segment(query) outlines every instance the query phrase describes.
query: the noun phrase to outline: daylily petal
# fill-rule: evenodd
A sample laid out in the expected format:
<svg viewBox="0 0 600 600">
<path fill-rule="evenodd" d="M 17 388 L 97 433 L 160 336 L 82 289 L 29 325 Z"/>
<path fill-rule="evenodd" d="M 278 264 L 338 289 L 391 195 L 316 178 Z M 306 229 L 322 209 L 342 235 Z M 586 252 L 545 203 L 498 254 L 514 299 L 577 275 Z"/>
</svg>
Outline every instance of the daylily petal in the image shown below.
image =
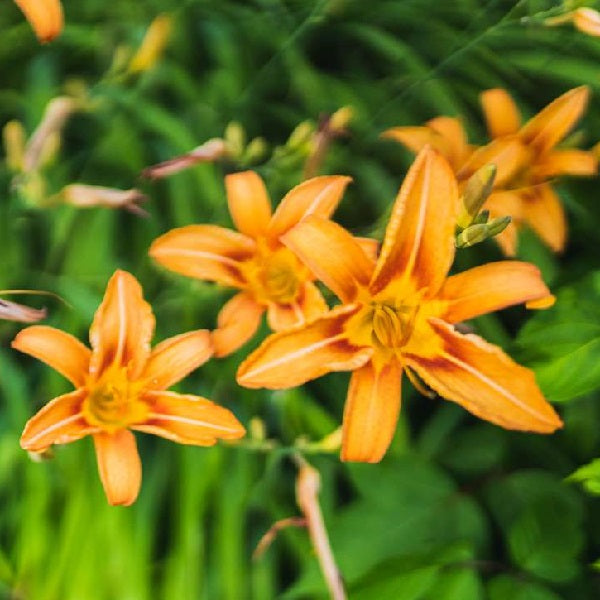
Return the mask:
<svg viewBox="0 0 600 600">
<path fill-rule="evenodd" d="M 416 153 L 421 152 L 426 146 L 430 146 L 439 152 L 449 160 L 452 156 L 451 145 L 443 135 L 428 126 L 401 126 L 388 129 L 381 134 L 382 138 L 392 139 L 402 144 L 410 150 Z"/>
<path fill-rule="evenodd" d="M 446 140 L 447 148 L 447 154 L 443 153 L 455 169 L 461 166 L 468 157 L 471 151 L 469 147 L 466 133 L 463 125 L 460 119 L 453 117 L 439 116 L 427 122 L 427 126 L 439 134 Z"/>
<path fill-rule="evenodd" d="M 63 28 L 64 22 L 62 7 L 60 0 L 15 0 L 16 4 L 22 11 L 32 27 L 40 42 L 44 43 L 50 41 L 59 35 Z"/>
<path fill-rule="evenodd" d="M 6 300 L 0 298 L 0 319 L 1 319 L 24 323 L 31 323 L 39 321 L 45 318 L 48 315 L 46 309 L 37 309 Z"/>
<path fill-rule="evenodd" d="M 11 346 L 44 362 L 56 370 L 68 379 L 77 387 L 83 386 L 89 367 L 91 351 L 73 336 L 53 327 L 36 325 L 27 328 L 20 331 L 12 342 Z"/>
<path fill-rule="evenodd" d="M 284 234 L 303 219 L 312 214 L 326 218 L 330 217 L 339 203 L 347 186 L 352 178 L 345 176 L 320 176 L 305 181 L 294 188 L 282 199 L 273 216 L 268 229 L 269 235 L 276 238 Z"/>
<path fill-rule="evenodd" d="M 120 505 L 129 506 L 136 500 L 141 484 L 141 464 L 134 435 L 126 429 L 121 429 L 113 434 L 101 432 L 94 435 L 94 441 L 97 458 L 99 474 L 109 503 L 113 505 Z"/>
<path fill-rule="evenodd" d="M 255 244 L 252 239 L 242 234 L 215 225 L 192 225 L 172 230 L 156 239 L 150 247 L 149 255 L 166 268 L 186 276 L 220 283 L 227 286 L 239 287 L 244 284 L 244 278 L 240 272 L 240 261 L 248 260 L 255 253 Z"/>
<path fill-rule="evenodd" d="M 479 169 L 489 164 L 494 164 L 497 169 L 494 185 L 499 188 L 508 185 L 521 169 L 527 165 L 530 159 L 530 153 L 517 137 L 508 137 L 495 140 L 487 145 L 477 149 L 470 157 L 457 174 L 458 181 L 465 181 Z"/>
<path fill-rule="evenodd" d="M 370 359 L 373 352 L 372 347 L 358 347 L 350 343 L 344 333 L 344 325 L 360 308 L 349 304 L 333 310 L 302 328 L 297 328 L 271 335 L 240 365 L 237 375 L 238 384 L 251 388 L 265 387 L 271 389 L 283 389 L 296 386 L 332 371 L 345 371 L 357 369 Z"/>
<path fill-rule="evenodd" d="M 542 280 L 539 269 L 533 264 L 517 261 L 502 261 L 479 266 L 450 277 L 446 281 L 440 292 L 440 299 L 448 301 L 448 305 L 443 316 L 443 320 L 454 323 L 469 319 L 513 305 L 541 299 L 550 296 L 550 292 Z"/>
<path fill-rule="evenodd" d="M 568 149 L 566 150 L 558 150 L 547 153 L 540 161 L 535 164 L 532 170 L 532 176 L 538 180 L 542 180 L 561 175 L 586 176 L 591 176 L 597 174 L 598 160 L 591 152 L 575 149 Z"/>
<path fill-rule="evenodd" d="M 281 240 L 288 247 L 306 264 L 316 277 L 322 281 L 345 303 L 350 303 L 355 300 L 360 290 L 368 286 L 375 264 L 365 253 L 349 232 L 331 221 L 316 217 L 309 217 L 286 233 Z"/>
<path fill-rule="evenodd" d="M 497 347 L 486 342 L 476 335 L 463 335 L 454 330 L 452 326 L 437 319 L 430 319 L 430 324 L 443 342 L 444 350 L 437 357 L 425 358 L 414 355 L 404 355 L 405 363 L 414 369 L 427 385 L 431 387 L 446 399 L 456 402 L 475 415 L 505 428 L 544 433 L 550 433 L 562 426 L 562 422 L 552 407 L 544 398 L 537 385 L 532 371 L 517 364 Z"/>
<path fill-rule="evenodd" d="M 553 251 L 560 252 L 564 249 L 567 233 L 567 225 L 561 201 L 549 184 L 533 187 L 524 202 L 524 218 L 527 223 Z"/>
<path fill-rule="evenodd" d="M 438 152 L 426 147 L 418 156 L 406 176 L 394 205 L 371 285 L 373 295 L 385 288 L 393 281 L 406 278 L 412 280 L 418 288 L 427 288 L 430 295 L 434 295 L 441 285 L 452 263 L 454 256 L 454 235 L 459 206 L 456 180 L 446 160 Z"/>
<path fill-rule="evenodd" d="M 20 442 L 22 448 L 29 451 L 40 452 L 46 449 L 54 443 L 66 443 L 78 439 L 96 431 L 94 427 L 88 425 L 81 413 L 82 404 L 86 394 L 85 390 L 79 389 L 54 399 L 47 404 L 26 423 Z"/>
<path fill-rule="evenodd" d="M 594 9 L 587 7 L 580 7 L 573 11 L 573 24 L 580 31 L 592 36 L 600 36 L 600 14 Z"/>
<path fill-rule="evenodd" d="M 531 119 L 525 125 L 521 130 L 520 137 L 525 143 L 535 147 L 541 153 L 553 148 L 565 137 L 582 115 L 587 105 L 590 90 L 584 85 L 569 91 L 557 98 Z"/>
<path fill-rule="evenodd" d="M 259 327 L 261 318 L 265 308 L 255 301 L 251 295 L 246 292 L 242 292 L 232 297 L 222 308 L 218 317 L 217 329 L 213 331 L 213 343 L 216 357 L 224 357 L 236 351 L 254 335 Z"/>
<path fill-rule="evenodd" d="M 227 175 L 225 181 L 229 211 L 238 230 L 242 233 L 254 238 L 265 233 L 271 218 L 271 204 L 263 180 L 252 170 L 238 173 Z"/>
<path fill-rule="evenodd" d="M 146 422 L 132 427 L 136 430 L 160 436 L 179 443 L 206 446 L 214 445 L 218 439 L 230 440 L 242 437 L 245 433 L 245 429 L 233 414 L 228 410 L 204 398 L 190 395 L 182 395 L 171 392 L 150 392 L 144 396 L 144 400 L 150 405 L 150 411 Z"/>
<path fill-rule="evenodd" d="M 124 271 L 117 270 L 108 283 L 103 300 L 96 312 L 90 331 L 90 342 L 93 350 L 90 362 L 90 373 L 98 375 L 106 368 L 113 364 L 128 367 L 130 376 L 135 379 L 141 372 L 150 354 L 150 343 L 154 332 L 155 320 L 150 305 L 144 301 L 142 288 L 134 276 Z"/>
<path fill-rule="evenodd" d="M 375 263 L 377 259 L 379 252 L 380 242 L 376 239 L 354 236 L 353 236 L 355 241 L 362 249 L 366 256 L 370 259 Z"/>
<path fill-rule="evenodd" d="M 165 340 L 153 348 L 140 379 L 149 379 L 149 386 L 154 390 L 163 390 L 177 382 L 204 363 L 212 356 L 213 350 L 211 336 L 209 330 L 198 330 L 175 336 Z"/>
<path fill-rule="evenodd" d="M 270 328 L 274 331 L 281 331 L 295 326 L 304 324 L 327 312 L 328 307 L 319 290 L 312 282 L 305 282 L 300 290 L 296 301 L 292 304 L 270 304 L 267 311 L 267 320 Z"/>
<path fill-rule="evenodd" d="M 481 93 L 480 98 L 489 133 L 492 138 L 497 138 L 515 134 L 519 131 L 521 124 L 521 115 L 515 103 L 509 94 L 503 89 L 496 88 L 487 90 Z"/>
<path fill-rule="evenodd" d="M 377 368 L 371 361 L 359 369 L 353 372 L 344 411 L 342 452 L 341 457 L 342 461 L 378 462 L 383 458 L 394 436 L 401 404 L 401 381 L 402 369 L 396 360 Z"/>
</svg>

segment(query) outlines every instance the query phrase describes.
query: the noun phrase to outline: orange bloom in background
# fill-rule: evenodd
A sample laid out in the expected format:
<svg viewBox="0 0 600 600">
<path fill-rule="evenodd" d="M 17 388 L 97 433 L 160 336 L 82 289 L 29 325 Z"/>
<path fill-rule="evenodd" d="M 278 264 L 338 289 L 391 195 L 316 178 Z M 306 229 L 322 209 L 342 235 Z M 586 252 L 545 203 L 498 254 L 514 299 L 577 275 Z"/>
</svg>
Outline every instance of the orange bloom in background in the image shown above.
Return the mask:
<svg viewBox="0 0 600 600">
<path fill-rule="evenodd" d="M 60 34 L 63 28 L 64 22 L 62 6 L 60 0 L 15 0 L 16 4 L 22 11 L 32 27 L 37 37 L 42 44 L 52 40 Z"/>
<path fill-rule="evenodd" d="M 141 287 L 133 275 L 118 270 L 110 280 L 102 303 L 96 313 L 90 332 L 91 350 L 70 335 L 52 327 L 34 326 L 22 330 L 13 341 L 12 346 L 45 362 L 70 380 L 77 389 L 51 401 L 26 424 L 21 440 L 21 447 L 32 452 L 42 452 L 53 444 L 65 444 L 89 435 L 93 435 L 101 480 L 109 502 L 114 505 L 131 505 L 137 497 L 141 483 L 141 464 L 132 430 L 153 434 L 184 444 L 211 446 L 219 439 L 237 439 L 245 434 L 244 428 L 231 412 L 201 397 L 165 391 L 212 356 L 210 333 L 205 330 L 192 331 L 163 341 L 151 351 L 150 342 L 154 331 L 155 321 L 151 308 L 143 299 Z"/>
<path fill-rule="evenodd" d="M 531 371 L 514 363 L 502 350 L 477 336 L 460 334 L 452 324 L 512 305 L 548 298 L 549 293 L 535 265 L 514 261 L 491 263 L 448 277 L 448 272 L 453 261 L 455 224 L 459 208 L 457 183 L 447 162 L 437 151 L 427 148 L 421 152 L 408 173 L 394 205 L 379 258 L 370 259 L 347 231 L 331 222 L 312 215 L 283 236 L 283 240 L 341 300 L 341 305 L 306 325 L 272 335 L 239 366 L 238 382 L 245 387 L 278 389 L 293 387 L 332 371 L 353 371 L 344 413 L 342 460 L 376 462 L 383 457 L 395 432 L 400 406 L 401 378 L 403 371 L 418 385 L 415 374 L 440 395 L 463 406 L 473 414 L 505 428 L 550 433 L 562 425 L 561 420 L 542 395 Z"/>
<path fill-rule="evenodd" d="M 560 201 L 552 186 L 553 179 L 562 175 L 587 176 L 597 172 L 597 160 L 592 152 L 576 149 L 557 149 L 558 145 L 572 129 L 584 112 L 589 96 L 588 88 L 583 86 L 569 91 L 555 100 L 522 126 L 519 110 L 507 92 L 501 89 L 488 90 L 482 93 L 481 100 L 489 133 L 494 140 L 485 146 L 456 153 L 452 148 L 466 147 L 466 137 L 457 119 L 449 119 L 457 125 L 432 132 L 432 121 L 425 127 L 397 127 L 386 131 L 383 135 L 401 142 L 409 148 L 417 151 L 429 142 L 448 158 L 459 181 L 462 186 L 475 171 L 486 164 L 493 163 L 498 167 L 493 191 L 484 207 L 492 218 L 510 215 L 514 221 L 496 238 L 505 254 L 512 256 L 516 254 L 518 229 L 524 224 L 529 225 L 551 249 L 557 252 L 564 249 L 567 231 L 565 215 Z"/>
<path fill-rule="evenodd" d="M 303 323 L 325 312 L 327 305 L 313 282 L 313 275 L 279 239 L 283 235 L 309 214 L 328 218 L 336 208 L 351 178 L 343 176 L 323 176 L 310 179 L 293 188 L 283 199 L 273 215 L 269 198 L 263 181 L 255 172 L 247 171 L 226 176 L 225 180 L 229 210 L 239 232 L 213 225 L 192 225 L 173 230 L 155 240 L 149 251 L 150 256 L 166 268 L 189 277 L 212 281 L 241 290 L 223 308 L 219 314 L 217 330 L 213 333 L 216 356 L 225 356 L 235 351 L 254 335 L 260 324 L 262 315 L 266 310 L 269 327 L 276 331 Z"/>
<path fill-rule="evenodd" d="M 572 12 L 573 23 L 576 28 L 582 32 L 592 36 L 600 37 L 600 13 L 592 8 L 586 7 L 581 7 Z"/>
</svg>

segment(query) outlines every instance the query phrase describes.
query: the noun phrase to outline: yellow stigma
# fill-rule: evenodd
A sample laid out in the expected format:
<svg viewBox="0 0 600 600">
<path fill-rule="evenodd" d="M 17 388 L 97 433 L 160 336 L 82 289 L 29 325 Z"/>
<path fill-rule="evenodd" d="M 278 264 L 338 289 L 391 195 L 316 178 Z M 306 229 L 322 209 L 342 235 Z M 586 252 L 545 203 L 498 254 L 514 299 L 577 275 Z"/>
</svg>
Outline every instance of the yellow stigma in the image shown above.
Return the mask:
<svg viewBox="0 0 600 600">
<path fill-rule="evenodd" d="M 126 367 L 110 367 L 96 382 L 89 385 L 89 393 L 83 404 L 83 414 L 89 423 L 110 432 L 126 427 L 132 424 L 142 422 L 146 419 L 148 411 L 147 405 L 139 399 L 141 388 L 139 382 L 132 382 L 128 380 Z"/>
</svg>

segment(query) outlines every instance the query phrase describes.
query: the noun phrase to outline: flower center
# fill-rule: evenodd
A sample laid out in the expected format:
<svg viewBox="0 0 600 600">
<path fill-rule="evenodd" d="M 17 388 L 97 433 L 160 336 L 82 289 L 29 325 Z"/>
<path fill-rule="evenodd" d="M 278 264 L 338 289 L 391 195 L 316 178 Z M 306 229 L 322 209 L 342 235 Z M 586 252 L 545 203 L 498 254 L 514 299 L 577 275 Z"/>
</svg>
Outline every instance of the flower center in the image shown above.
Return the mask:
<svg viewBox="0 0 600 600">
<path fill-rule="evenodd" d="M 417 307 L 402 306 L 398 308 L 385 304 L 375 304 L 372 309 L 372 341 L 375 346 L 392 349 L 397 349 L 406 345 L 413 331 L 415 318 L 417 313 Z"/>
<path fill-rule="evenodd" d="M 127 368 L 112 366 L 99 379 L 88 386 L 89 393 L 83 404 L 83 413 L 87 421 L 91 424 L 112 432 L 132 424 L 142 422 L 146 419 L 148 411 L 147 405 L 139 399 L 141 388 L 140 383 L 128 381 Z"/>
</svg>

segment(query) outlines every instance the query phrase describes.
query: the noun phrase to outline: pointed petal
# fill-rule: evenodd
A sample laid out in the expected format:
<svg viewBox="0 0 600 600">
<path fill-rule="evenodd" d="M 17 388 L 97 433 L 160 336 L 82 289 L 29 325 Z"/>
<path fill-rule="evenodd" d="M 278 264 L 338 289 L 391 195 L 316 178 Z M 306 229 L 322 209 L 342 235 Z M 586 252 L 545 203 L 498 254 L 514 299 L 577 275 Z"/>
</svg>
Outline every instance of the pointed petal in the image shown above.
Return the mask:
<svg viewBox="0 0 600 600">
<path fill-rule="evenodd" d="M 126 429 L 121 429 L 113 434 L 102 432 L 94 435 L 94 441 L 97 458 L 99 474 L 109 503 L 113 505 L 120 505 L 129 506 L 136 500 L 141 484 L 141 464 L 134 435 Z"/>
<path fill-rule="evenodd" d="M 480 99 L 487 125 L 488 132 L 492 138 L 497 138 L 515 134 L 519 131 L 521 124 L 521 115 L 516 105 L 510 95 L 503 89 L 496 88 L 487 90 L 480 95 Z"/>
<path fill-rule="evenodd" d="M 58 329 L 47 326 L 32 326 L 20 331 L 12 342 L 11 346 L 44 362 L 63 375 L 77 387 L 83 386 L 88 372 L 91 354 L 90 350 L 74 337 Z"/>
<path fill-rule="evenodd" d="M 0 319 L 24 323 L 33 323 L 44 319 L 47 315 L 46 309 L 37 309 L 3 299 L 0 299 Z"/>
<path fill-rule="evenodd" d="M 149 255 L 165 268 L 189 277 L 217 282 L 227 286 L 239 287 L 243 285 L 245 280 L 240 271 L 240 262 L 251 258 L 255 251 L 255 243 L 251 238 L 233 231 L 213 225 L 192 225 L 172 230 L 156 239 L 150 247 Z"/>
<path fill-rule="evenodd" d="M 282 237 L 282 242 L 287 246 L 306 264 L 316 277 L 322 281 L 345 303 L 350 303 L 354 301 L 361 290 L 368 286 L 374 267 L 374 262 L 367 256 L 351 234 L 335 223 L 318 217 L 308 217 Z"/>
<path fill-rule="evenodd" d="M 544 398 L 537 385 L 532 371 L 517 364 L 497 347 L 486 342 L 476 335 L 463 335 L 455 331 L 452 326 L 437 319 L 430 319 L 430 324 L 441 339 L 444 348 L 438 357 L 428 358 L 411 355 L 404 356 L 407 365 L 415 370 L 424 381 L 446 399 L 456 402 L 475 415 L 505 428 L 544 433 L 550 433 L 562 426 L 562 422 L 552 407 Z"/>
<path fill-rule="evenodd" d="M 272 304 L 268 307 L 267 316 L 269 327 L 274 331 L 282 331 L 299 325 L 303 325 L 327 312 L 328 307 L 317 287 L 311 282 L 305 282 L 300 290 L 296 301 L 292 304 Z"/>
<path fill-rule="evenodd" d="M 490 212 L 490 219 L 505 216 L 511 216 L 512 221 L 504 231 L 494 237 L 494 239 L 499 245 L 504 255 L 510 257 L 515 256 L 517 252 L 518 234 L 518 230 L 522 223 L 524 211 L 524 203 L 522 191 L 516 190 L 514 191 L 497 191 L 491 194 L 483 207 Z"/>
<path fill-rule="evenodd" d="M 340 457 L 344 461 L 351 461 L 377 463 L 383 458 L 394 436 L 401 404 L 401 379 L 402 371 L 398 362 L 396 360 L 377 368 L 371 361 L 359 369 L 353 372 L 344 411 L 342 452 Z"/>
<path fill-rule="evenodd" d="M 179 443 L 206 446 L 214 445 L 218 439 L 229 440 L 237 439 L 244 436 L 245 429 L 233 414 L 228 410 L 204 398 L 190 395 L 183 395 L 172 392 L 150 392 L 143 397 L 150 406 L 147 422 L 131 427 L 136 430 L 160 436 Z"/>
<path fill-rule="evenodd" d="M 225 176 L 225 184 L 229 209 L 230 213 L 238 231 L 252 238 L 265 234 L 271 218 L 271 204 L 263 181 L 258 174 L 252 171 L 246 171 Z"/>
<path fill-rule="evenodd" d="M 455 169 L 461 166 L 468 157 L 471 151 L 469 147 L 466 133 L 463 124 L 459 118 L 441 116 L 428 121 L 427 126 L 442 136 L 446 141 L 448 152 L 444 154 Z"/>
<path fill-rule="evenodd" d="M 553 251 L 560 252 L 564 249 L 567 235 L 567 226 L 563 208 L 560 200 L 549 184 L 545 184 L 532 188 L 524 203 L 524 218 L 527 223 Z"/>
<path fill-rule="evenodd" d="M 510 306 L 549 297 L 550 292 L 542 280 L 539 269 L 532 264 L 518 261 L 502 261 L 479 266 L 448 278 L 441 289 L 440 298 L 449 302 L 442 319 L 451 323 L 455 323 Z"/>
<path fill-rule="evenodd" d="M 419 153 L 427 146 L 431 146 L 449 160 L 452 155 L 451 143 L 442 134 L 428 126 L 403 126 L 391 128 L 381 133 L 381 137 L 395 140 L 414 152 Z"/>
<path fill-rule="evenodd" d="M 320 176 L 305 181 L 294 188 L 284 197 L 274 213 L 269 228 L 269 236 L 276 238 L 284 234 L 303 219 L 312 214 L 325 218 L 329 218 L 337 207 L 351 178 L 346 176 Z"/>
<path fill-rule="evenodd" d="M 47 404 L 27 422 L 22 435 L 20 443 L 23 449 L 34 452 L 43 451 L 53 444 L 58 443 L 62 444 L 77 440 L 84 436 L 95 432 L 97 428 L 88 425 L 81 413 L 82 404 L 86 394 L 85 390 L 79 389 L 54 399 Z"/>
<path fill-rule="evenodd" d="M 149 380 L 149 386 L 154 390 L 163 390 L 178 382 L 191 372 L 206 362 L 213 355 L 213 350 L 211 336 L 209 330 L 198 330 L 179 335 L 165 340 L 156 346 L 152 351 L 140 378 Z"/>
<path fill-rule="evenodd" d="M 581 7 L 573 11 L 573 24 L 578 30 L 592 36 L 600 36 L 600 13 L 592 8 L 586 7 Z"/>
<path fill-rule="evenodd" d="M 362 249 L 365 254 L 370 259 L 375 263 L 377 259 L 379 252 L 379 248 L 380 244 L 378 240 L 370 238 L 361 237 L 353 236 L 355 241 Z"/>
<path fill-rule="evenodd" d="M 154 332 L 155 320 L 150 305 L 144 301 L 142 289 L 136 278 L 125 271 L 117 270 L 108 283 L 103 300 L 96 312 L 90 331 L 90 340 L 93 351 L 90 363 L 90 373 L 99 374 L 106 368 L 112 364 L 127 366 L 131 377 L 136 378 L 141 372 L 150 354 L 150 343 Z"/>
<path fill-rule="evenodd" d="M 591 152 L 575 149 L 568 149 L 566 150 L 558 150 L 550 152 L 543 156 L 542 160 L 535 164 L 532 170 L 532 176 L 538 181 L 562 175 L 583 176 L 591 176 L 597 174 L 598 160 Z"/>
<path fill-rule="evenodd" d="M 267 338 L 260 347 L 241 364 L 237 374 L 238 383 L 244 387 L 255 388 L 284 389 L 296 386 L 332 371 L 346 371 L 358 368 L 370 359 L 373 352 L 372 348 L 358 347 L 350 343 L 344 333 L 344 325 L 360 308 L 351 305 L 337 308 L 306 326 L 274 334 Z"/>
<path fill-rule="evenodd" d="M 402 278 L 412 279 L 418 289 L 427 288 L 430 296 L 435 294 L 445 278 L 454 258 L 454 235 L 459 206 L 456 180 L 447 162 L 441 155 L 427 147 L 418 156 L 407 174 L 394 205 L 371 285 L 373 295 L 382 290 L 395 280 Z"/>
<path fill-rule="evenodd" d="M 216 357 L 224 357 L 234 352 L 251 339 L 258 329 L 262 315 L 264 311 L 264 307 L 257 303 L 251 295 L 246 292 L 242 292 L 232 297 L 222 308 L 218 317 L 217 329 L 213 331 L 213 344 Z"/>
<path fill-rule="evenodd" d="M 62 7 L 60 0 L 15 0 L 16 4 L 22 11 L 32 27 L 40 42 L 44 43 L 50 41 L 59 35 L 63 28 L 64 22 Z"/>
<path fill-rule="evenodd" d="M 584 85 L 569 91 L 557 98 L 526 123 L 520 133 L 521 139 L 526 143 L 536 148 L 538 152 L 542 153 L 549 150 L 558 144 L 574 126 L 585 111 L 589 97 L 589 89 Z"/>
</svg>

